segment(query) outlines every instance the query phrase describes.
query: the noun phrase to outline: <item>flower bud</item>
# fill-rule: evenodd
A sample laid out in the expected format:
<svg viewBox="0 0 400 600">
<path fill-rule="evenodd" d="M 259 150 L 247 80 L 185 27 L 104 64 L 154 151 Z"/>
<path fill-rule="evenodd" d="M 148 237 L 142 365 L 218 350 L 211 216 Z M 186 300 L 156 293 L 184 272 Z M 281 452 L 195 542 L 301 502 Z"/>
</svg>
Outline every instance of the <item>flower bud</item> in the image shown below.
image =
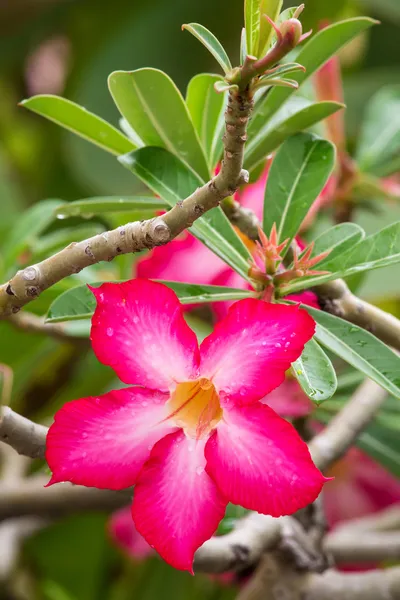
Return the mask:
<svg viewBox="0 0 400 600">
<path fill-rule="evenodd" d="M 302 25 L 300 21 L 296 18 L 292 18 L 285 21 L 281 24 L 280 29 L 282 35 L 286 42 L 293 48 L 298 44 L 302 35 Z"/>
</svg>

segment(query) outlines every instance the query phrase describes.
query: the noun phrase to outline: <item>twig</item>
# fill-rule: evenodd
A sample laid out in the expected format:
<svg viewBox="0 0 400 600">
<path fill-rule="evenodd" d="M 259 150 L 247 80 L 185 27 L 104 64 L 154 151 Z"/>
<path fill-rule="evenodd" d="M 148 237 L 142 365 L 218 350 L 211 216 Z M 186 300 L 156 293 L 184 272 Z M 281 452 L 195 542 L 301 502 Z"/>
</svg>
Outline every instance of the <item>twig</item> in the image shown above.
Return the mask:
<svg viewBox="0 0 400 600">
<path fill-rule="evenodd" d="M 354 443 L 358 436 L 372 420 L 382 405 L 387 395 L 386 391 L 372 381 L 367 378 L 357 389 L 353 396 L 338 414 L 333 418 L 325 429 L 313 438 L 309 445 L 310 451 L 315 464 L 323 471 L 324 471 L 337 460 L 343 456 L 350 446 Z"/>
<path fill-rule="evenodd" d="M 389 506 L 389 507 L 379 512 L 348 521 L 336 527 L 334 532 L 348 531 L 351 529 L 353 533 L 356 532 L 364 533 L 369 531 L 376 532 L 383 532 L 387 531 L 400 530 L 400 504 Z"/>
<path fill-rule="evenodd" d="M 340 317 L 369 331 L 385 343 L 400 351 L 400 320 L 390 314 L 359 298 L 352 293 L 342 279 L 337 280 L 323 284 L 314 288 L 319 298 L 323 310 Z M 225 212 L 230 220 L 248 237 L 253 240 L 257 240 L 259 222 L 251 210 L 240 206 L 240 204 L 230 199 L 226 199 L 222 204 Z"/>
<path fill-rule="evenodd" d="M 44 334 L 60 341 L 68 341 L 80 343 L 88 343 L 87 339 L 80 336 L 75 336 L 67 333 L 64 323 L 45 323 L 44 318 L 29 312 L 24 311 L 22 312 L 16 313 L 9 316 L 9 322 L 16 327 L 27 332 Z"/>
<path fill-rule="evenodd" d="M 131 489 L 119 492 L 76 486 L 69 483 L 61 483 L 48 488 L 44 488 L 50 477 L 36 476 L 18 482 L 3 489 L 0 495 L 0 521 L 8 518 L 25 516 L 56 517 L 79 512 L 96 510 L 105 511 L 112 511 L 128 504 L 132 495 Z"/>
<path fill-rule="evenodd" d="M 226 129 L 224 137 L 224 156 L 220 172 L 207 183 L 198 189 L 186 199 L 178 203 L 164 215 L 144 221 L 130 223 L 111 231 L 100 234 L 78 243 L 73 243 L 56 254 L 36 264 L 25 268 L 12 277 L 9 282 L 0 286 L 0 318 L 4 318 L 19 311 L 22 307 L 37 297 L 45 290 L 64 278 L 80 271 L 87 266 L 103 261 L 109 261 L 121 254 L 137 252 L 144 249 L 166 244 L 191 225 L 207 211 L 218 206 L 221 200 L 233 194 L 240 185 L 248 181 L 248 172 L 242 169 L 248 119 L 253 106 L 252 93 L 244 91 L 241 95 L 231 90 L 225 115 Z"/>
<path fill-rule="evenodd" d="M 304 600 L 331 600 L 335 599 L 346 600 L 400 600 L 400 567 L 395 567 L 384 570 L 380 570 L 358 573 L 339 573 L 335 571 L 328 571 L 321 575 L 310 575 L 304 582 L 301 599 Z"/>
<path fill-rule="evenodd" d="M 391 560 L 395 561 L 400 559 L 400 531 L 388 532 L 355 532 L 350 526 L 346 534 L 346 530 L 334 532 L 327 537 L 324 544 L 325 551 L 333 555 L 336 564 L 353 563 L 361 563 L 366 562 L 373 563 L 382 562 L 386 560 Z"/>
<path fill-rule="evenodd" d="M 44 458 L 45 452 L 46 437 L 48 429 L 45 426 L 37 424 L 18 414 L 5 405 L 1 410 L 0 431 L 0 441 L 4 442 L 16 450 L 19 454 L 33 458 Z"/>
<path fill-rule="evenodd" d="M 369 331 L 388 345 L 400 351 L 400 321 L 392 315 L 360 299 L 351 292 L 344 281 L 339 279 L 334 281 L 323 284 L 315 288 L 323 309 L 330 313 L 340 317 L 357 325 Z"/>
</svg>

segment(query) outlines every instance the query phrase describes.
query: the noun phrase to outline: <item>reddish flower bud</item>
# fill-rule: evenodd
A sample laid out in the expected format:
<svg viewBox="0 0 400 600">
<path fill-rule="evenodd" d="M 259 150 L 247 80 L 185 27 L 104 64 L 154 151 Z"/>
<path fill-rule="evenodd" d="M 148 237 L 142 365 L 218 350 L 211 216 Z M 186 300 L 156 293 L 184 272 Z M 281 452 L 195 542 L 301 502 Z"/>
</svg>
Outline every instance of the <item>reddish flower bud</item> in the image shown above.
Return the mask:
<svg viewBox="0 0 400 600">
<path fill-rule="evenodd" d="M 280 29 L 282 35 L 285 40 L 292 48 L 296 47 L 300 40 L 302 36 L 302 25 L 300 21 L 296 18 L 292 18 L 285 21 L 281 24 Z"/>
</svg>

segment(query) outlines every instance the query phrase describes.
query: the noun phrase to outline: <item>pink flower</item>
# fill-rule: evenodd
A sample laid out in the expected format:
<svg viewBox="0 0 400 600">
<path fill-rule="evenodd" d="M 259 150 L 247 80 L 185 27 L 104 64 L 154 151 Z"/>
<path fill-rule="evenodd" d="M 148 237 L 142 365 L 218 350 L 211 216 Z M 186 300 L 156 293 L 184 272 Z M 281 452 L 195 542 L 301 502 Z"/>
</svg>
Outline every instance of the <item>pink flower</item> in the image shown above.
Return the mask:
<svg viewBox="0 0 400 600">
<path fill-rule="evenodd" d="M 324 494 L 324 504 L 328 522 L 331 528 L 344 521 L 364 516 L 378 511 L 400 501 L 400 482 L 380 465 L 359 449 L 352 447 L 343 459 L 332 468 L 331 473 L 335 478 Z"/>
<path fill-rule="evenodd" d="M 135 560 L 142 560 L 148 557 L 153 551 L 152 549 L 143 537 L 137 531 L 132 520 L 131 510 L 129 507 L 125 507 L 113 513 L 108 522 L 108 528 L 110 536 L 115 545 L 124 550 L 129 556 Z"/>
<path fill-rule="evenodd" d="M 306 395 L 301 388 L 297 380 L 289 375 L 287 375 L 283 383 L 264 398 L 260 401 L 273 409 L 281 416 L 285 418 L 297 418 L 309 415 L 313 411 L 314 407 L 313 403 Z"/>
<path fill-rule="evenodd" d="M 314 335 L 314 320 L 297 306 L 285 306 L 249 299 L 238 301 L 198 348 L 197 337 L 186 323 L 178 299 L 172 290 L 160 284 L 144 280 L 133 280 L 122 284 L 106 283 L 92 290 L 98 302 L 92 321 L 91 339 L 95 354 L 101 362 L 112 367 L 123 382 L 135 386 L 67 403 L 56 415 L 47 437 L 46 459 L 53 473 L 50 484 L 66 481 L 81 485 L 118 490 L 135 485 L 132 513 L 137 531 L 175 568 L 192 571 L 193 554 L 215 531 L 229 501 L 272 516 L 290 514 L 307 505 L 317 497 L 326 479 L 313 464 L 307 447 L 293 427 L 259 400 L 282 383 L 289 365 L 300 356 L 305 344 Z"/>
</svg>

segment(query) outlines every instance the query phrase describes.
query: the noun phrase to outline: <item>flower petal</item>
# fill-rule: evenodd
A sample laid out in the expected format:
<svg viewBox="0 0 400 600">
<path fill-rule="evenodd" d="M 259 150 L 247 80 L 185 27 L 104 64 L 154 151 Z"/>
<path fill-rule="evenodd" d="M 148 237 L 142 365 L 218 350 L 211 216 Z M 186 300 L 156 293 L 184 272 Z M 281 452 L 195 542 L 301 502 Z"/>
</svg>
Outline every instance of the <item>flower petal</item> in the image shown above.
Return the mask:
<svg viewBox="0 0 400 600">
<path fill-rule="evenodd" d="M 291 514 L 313 502 L 319 494 L 326 480 L 312 461 L 306 444 L 300 437 L 292 425 L 280 417 L 270 408 L 261 404 L 239 408 L 234 407 L 224 411 L 224 418 L 206 444 L 205 453 L 207 463 L 206 470 L 229 501 L 255 511 L 276 517 Z"/>
<path fill-rule="evenodd" d="M 312 402 L 303 391 L 296 379 L 286 377 L 284 383 L 267 395 L 261 401 L 262 403 L 267 405 L 282 417 L 293 418 L 297 418 L 308 415 L 313 411 L 314 407 Z"/>
<path fill-rule="evenodd" d="M 97 307 L 92 319 L 91 339 L 95 354 L 101 362 L 112 367 L 124 383 L 136 384 L 155 389 L 167 390 L 177 381 L 188 381 L 196 371 L 198 363 L 198 347 L 196 335 L 188 326 L 183 318 L 181 306 L 175 293 L 165 286 L 154 282 L 139 279 L 120 283 L 106 283 L 97 288 L 91 288 L 97 300 Z"/>
<path fill-rule="evenodd" d="M 217 324 L 213 333 L 204 340 L 200 348 L 201 360 L 200 372 L 202 376 L 212 380 L 217 390 L 238 404 L 247 404 L 260 399 L 283 382 L 285 374 L 291 363 L 299 357 L 306 342 L 314 335 L 315 323 L 307 312 L 295 306 L 272 304 L 253 299 L 246 299 L 235 303 L 229 310 L 227 317 Z"/>
<path fill-rule="evenodd" d="M 139 260 L 137 264 L 137 276 L 141 278 L 158 279 L 205 284 L 211 284 L 214 278 L 224 271 L 227 267 L 226 263 L 210 250 L 200 241 L 188 232 L 186 232 L 165 246 L 155 248 L 147 255 Z"/>
<path fill-rule="evenodd" d="M 123 489 L 133 485 L 140 470 L 150 454 L 152 446 L 163 436 L 175 430 L 169 421 L 163 422 L 169 412 L 165 404 L 169 396 L 160 392 L 139 388 L 126 388 L 97 397 L 90 397 L 66 403 L 55 415 L 55 420 L 47 435 L 46 459 L 53 474 L 50 484 L 66 481 L 91 487 L 111 489 Z"/>
<path fill-rule="evenodd" d="M 119 547 L 127 553 L 132 558 L 136 560 L 143 560 L 153 552 L 152 548 L 149 545 L 137 531 L 133 521 L 130 507 L 125 507 L 112 514 L 108 523 L 108 531 L 115 545 Z"/>
<path fill-rule="evenodd" d="M 205 470 L 204 440 L 189 439 L 180 431 L 165 437 L 156 444 L 149 459 L 140 474 L 135 488 L 132 512 L 136 528 L 150 545 L 154 547 L 164 560 L 177 569 L 192 571 L 194 553 L 215 531 L 225 512 L 226 502 Z"/>
</svg>

